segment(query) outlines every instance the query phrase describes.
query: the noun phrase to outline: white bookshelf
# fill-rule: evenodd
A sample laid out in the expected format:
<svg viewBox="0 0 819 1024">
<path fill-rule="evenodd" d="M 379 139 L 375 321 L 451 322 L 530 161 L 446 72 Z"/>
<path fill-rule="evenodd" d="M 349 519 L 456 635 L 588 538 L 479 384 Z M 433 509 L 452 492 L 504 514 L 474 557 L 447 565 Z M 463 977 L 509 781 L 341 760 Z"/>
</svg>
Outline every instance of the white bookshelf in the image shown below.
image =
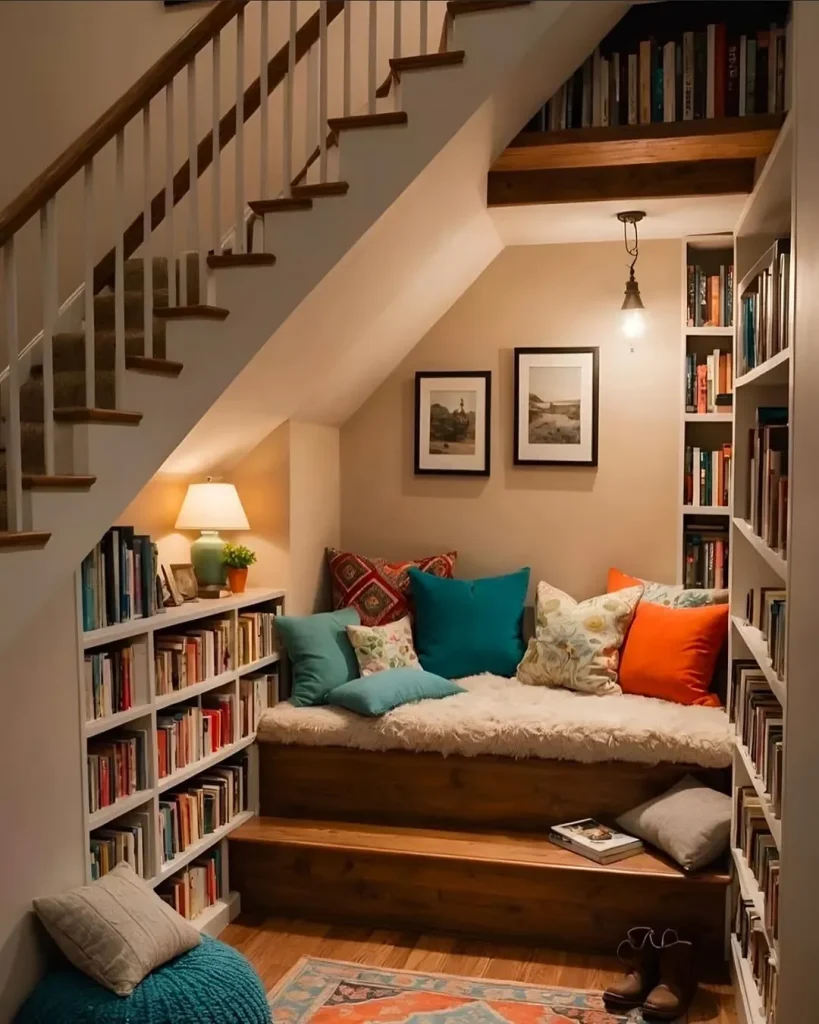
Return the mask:
<svg viewBox="0 0 819 1024">
<path fill-rule="evenodd" d="M 82 757 L 84 839 L 88 881 L 90 881 L 89 841 L 91 832 L 135 811 L 148 811 L 150 824 L 147 838 L 147 883 L 158 887 L 216 845 L 221 843 L 222 889 L 227 894 L 191 922 L 202 931 L 215 936 L 240 912 L 239 894 L 229 891 L 228 836 L 258 812 L 258 765 L 254 734 L 242 736 L 240 716 L 235 714 L 233 741 L 218 750 L 163 777 L 159 777 L 156 739 L 157 715 L 167 714 L 177 705 L 202 704 L 202 697 L 214 691 L 233 693 L 235 710 L 239 710 L 240 681 L 244 676 L 276 666 L 280 657 L 276 651 L 251 663 L 240 665 L 169 694 L 157 695 L 154 668 L 154 642 L 156 635 L 187 626 L 201 619 L 227 618 L 232 653 L 237 652 L 239 614 L 244 611 L 283 611 L 284 590 L 252 587 L 242 594 L 187 603 L 148 618 L 138 618 L 93 631 L 82 631 L 82 601 L 80 576 L 78 572 L 76 596 L 79 631 L 79 696 L 83 734 Z M 248 807 L 225 824 L 179 853 L 172 861 L 163 863 L 158 826 L 160 796 L 246 750 L 249 754 Z M 146 776 L 148 787 L 94 812 L 89 813 L 86 744 L 124 726 L 145 728 L 148 734 Z M 137 706 L 99 719 L 86 720 L 85 675 L 84 656 L 94 650 L 120 646 L 126 642 L 143 648 L 141 662 L 146 677 L 136 682 Z"/>
</svg>

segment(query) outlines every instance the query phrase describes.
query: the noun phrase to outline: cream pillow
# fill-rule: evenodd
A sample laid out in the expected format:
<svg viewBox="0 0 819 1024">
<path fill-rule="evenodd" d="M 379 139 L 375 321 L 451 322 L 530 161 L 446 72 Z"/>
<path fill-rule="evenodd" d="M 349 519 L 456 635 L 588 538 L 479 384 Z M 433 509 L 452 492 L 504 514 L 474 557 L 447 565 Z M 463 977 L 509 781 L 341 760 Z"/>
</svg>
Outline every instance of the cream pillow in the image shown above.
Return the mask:
<svg viewBox="0 0 819 1024">
<path fill-rule="evenodd" d="M 422 669 L 414 647 L 410 617 L 405 617 L 397 621 L 381 626 L 369 626 L 351 625 L 347 626 L 347 633 L 356 655 L 362 678 L 388 669 L 404 667 Z"/>
<path fill-rule="evenodd" d="M 596 695 L 622 693 L 617 681 L 619 653 L 643 590 L 641 585 L 593 598 L 579 603 L 566 594 L 544 582 L 539 582 L 537 591 L 535 636 L 530 639 L 527 651 L 517 670 L 517 679 L 526 684 L 565 688 Z"/>
<path fill-rule="evenodd" d="M 127 996 L 155 968 L 198 945 L 201 940 L 199 932 L 161 899 L 124 861 L 93 884 L 58 895 L 34 900 L 34 909 L 51 936 L 71 963 L 102 985 L 120 996 Z"/>
</svg>

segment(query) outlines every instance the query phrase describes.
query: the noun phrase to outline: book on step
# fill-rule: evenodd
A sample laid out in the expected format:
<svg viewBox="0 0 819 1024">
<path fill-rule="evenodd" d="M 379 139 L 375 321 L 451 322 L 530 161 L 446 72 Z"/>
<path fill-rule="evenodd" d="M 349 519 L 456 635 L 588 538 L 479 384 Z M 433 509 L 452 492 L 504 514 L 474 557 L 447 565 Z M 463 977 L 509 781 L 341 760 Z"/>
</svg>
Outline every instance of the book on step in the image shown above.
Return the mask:
<svg viewBox="0 0 819 1024">
<path fill-rule="evenodd" d="M 618 831 L 591 818 L 586 818 L 571 822 L 552 826 L 549 835 L 549 841 L 555 844 L 601 864 L 608 864 L 641 853 L 644 847 L 642 841 L 634 837 Z"/>
</svg>

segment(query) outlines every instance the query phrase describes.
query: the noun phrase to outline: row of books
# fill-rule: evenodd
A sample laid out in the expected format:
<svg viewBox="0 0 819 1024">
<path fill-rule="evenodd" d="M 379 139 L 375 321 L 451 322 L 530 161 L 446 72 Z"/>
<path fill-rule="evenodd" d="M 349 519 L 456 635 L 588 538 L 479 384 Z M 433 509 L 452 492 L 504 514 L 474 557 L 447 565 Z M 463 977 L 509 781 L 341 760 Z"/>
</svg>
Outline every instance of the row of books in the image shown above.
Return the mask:
<svg viewBox="0 0 819 1024">
<path fill-rule="evenodd" d="M 762 638 L 766 643 L 773 670 L 779 679 L 785 681 L 785 644 L 787 632 L 787 590 L 779 587 L 760 587 L 758 598 L 756 589 L 750 589 L 746 596 L 746 622 L 760 630 Z"/>
<path fill-rule="evenodd" d="M 702 414 L 730 411 L 733 403 L 733 357 L 731 353 L 715 349 L 713 353 L 707 356 L 705 362 L 699 362 L 695 353 L 689 353 L 686 357 L 686 387 L 685 398 L 686 412 Z"/>
<path fill-rule="evenodd" d="M 744 290 L 740 298 L 740 325 L 737 343 L 741 374 L 748 372 L 788 347 L 789 343 L 790 279 L 790 238 L 777 239 L 767 255 L 767 265 L 750 283 Z"/>
<path fill-rule="evenodd" d="M 741 852 L 764 898 L 764 924 L 768 935 L 775 945 L 778 939 L 778 925 L 780 858 L 779 851 L 762 812 L 760 802 L 752 787 L 742 787 L 737 793 L 738 803 L 736 845 Z"/>
<path fill-rule="evenodd" d="M 192 864 L 156 888 L 157 894 L 183 917 L 191 921 L 222 897 L 222 854 L 221 847 L 217 845 L 195 860 Z"/>
<path fill-rule="evenodd" d="M 202 700 L 209 706 L 186 706 L 178 708 L 173 714 L 158 716 L 157 721 L 157 752 L 159 777 L 163 778 L 176 771 L 207 757 L 233 742 L 233 733 L 235 718 L 235 698 L 233 693 L 207 694 Z"/>
<path fill-rule="evenodd" d="M 711 451 L 694 446 L 686 446 L 684 453 L 684 505 L 692 507 L 728 507 L 731 482 L 732 452 L 732 444 L 724 444 L 719 450 Z"/>
<path fill-rule="evenodd" d="M 123 646 L 108 650 L 86 652 L 84 659 L 84 683 L 85 719 L 89 722 L 118 713 L 147 702 L 147 647 L 143 644 Z"/>
<path fill-rule="evenodd" d="M 121 861 L 127 862 L 141 878 L 148 878 L 150 873 L 150 810 L 142 810 L 120 818 L 112 825 L 93 831 L 90 836 L 90 867 L 92 880 L 96 880 L 106 874 Z"/>
<path fill-rule="evenodd" d="M 733 929 L 741 954 L 747 961 L 763 1006 L 765 1024 L 776 1024 L 776 1010 L 778 994 L 778 976 L 775 959 L 764 930 L 763 921 L 753 902 L 741 896 L 737 890 Z"/>
<path fill-rule="evenodd" d="M 241 612 L 238 617 L 237 650 L 238 664 L 243 665 L 252 664 L 260 659 L 268 657 L 276 653 L 278 649 L 275 628 L 275 614 L 271 612 Z"/>
<path fill-rule="evenodd" d="M 123 729 L 97 740 L 89 741 L 87 747 L 88 805 L 90 814 L 119 800 L 147 788 L 147 731 L 135 729 L 127 730 Z"/>
<path fill-rule="evenodd" d="M 784 739 L 784 722 L 782 708 L 755 662 L 741 660 L 734 663 L 732 674 L 732 689 L 731 712 L 736 725 L 736 731 L 769 795 L 771 807 L 775 815 L 779 817 L 782 797 Z"/>
<path fill-rule="evenodd" d="M 220 765 L 199 776 L 184 791 L 165 793 L 159 802 L 160 847 L 163 863 L 168 863 L 192 845 L 231 821 L 237 815 L 248 808 L 248 760 L 245 756 L 236 763 Z"/>
<path fill-rule="evenodd" d="M 179 691 L 229 670 L 232 662 L 231 624 L 229 618 L 208 620 L 187 628 L 182 632 L 156 634 L 154 643 L 155 676 L 156 696 L 162 696 Z"/>
<path fill-rule="evenodd" d="M 83 629 L 89 631 L 138 618 L 151 616 L 164 611 L 160 586 L 157 578 L 158 564 L 157 548 L 149 536 L 135 534 L 134 527 L 118 526 L 108 530 L 102 539 L 81 563 L 81 582 Z"/>
<path fill-rule="evenodd" d="M 278 673 L 254 673 L 240 679 L 240 699 L 239 720 L 241 736 L 248 736 L 256 732 L 259 720 L 264 710 L 268 707 L 274 706 L 279 701 L 278 686 Z"/>
<path fill-rule="evenodd" d="M 731 327 L 733 323 L 734 268 L 732 264 L 720 264 L 718 274 L 708 274 L 700 265 L 691 264 L 687 266 L 687 327 Z"/>
<path fill-rule="evenodd" d="M 759 406 L 756 411 L 756 425 L 749 430 L 749 449 L 746 517 L 754 532 L 771 548 L 780 552 L 784 558 L 787 551 L 788 469 L 789 430 L 788 425 L 788 408 L 784 406 Z"/>
<path fill-rule="evenodd" d="M 686 588 L 725 589 L 728 584 L 729 552 L 728 534 L 724 527 L 711 524 L 699 524 L 696 527 L 687 525 L 684 537 L 684 584 Z"/>
</svg>

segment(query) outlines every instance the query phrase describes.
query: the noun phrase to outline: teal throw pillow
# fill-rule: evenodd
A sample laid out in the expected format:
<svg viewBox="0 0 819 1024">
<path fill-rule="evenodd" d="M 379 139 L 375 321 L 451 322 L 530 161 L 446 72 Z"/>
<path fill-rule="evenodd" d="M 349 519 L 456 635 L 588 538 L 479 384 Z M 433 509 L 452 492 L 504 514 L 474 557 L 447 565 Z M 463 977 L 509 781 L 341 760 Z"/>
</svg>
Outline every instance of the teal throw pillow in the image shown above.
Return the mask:
<svg viewBox="0 0 819 1024">
<path fill-rule="evenodd" d="M 525 651 L 522 633 L 524 604 L 529 582 L 530 568 L 524 568 L 507 575 L 470 581 L 438 578 L 411 568 L 409 574 L 416 615 L 416 650 L 422 666 L 425 670 L 450 679 L 486 673 L 507 677 L 513 677 Z"/>
<path fill-rule="evenodd" d="M 322 613 L 304 617 L 281 616 L 276 619 L 277 629 L 291 663 L 292 675 L 292 704 L 303 707 L 326 703 L 328 693 L 336 687 L 359 677 L 359 669 L 355 653 L 346 632 L 346 626 L 360 624 L 359 612 L 352 608 L 329 613 Z"/>
<path fill-rule="evenodd" d="M 448 680 L 417 668 L 400 667 L 386 670 L 344 684 L 329 692 L 327 699 L 330 704 L 343 707 L 363 715 L 378 716 L 402 705 L 426 699 L 442 698 L 464 692 L 463 688 Z"/>
</svg>

